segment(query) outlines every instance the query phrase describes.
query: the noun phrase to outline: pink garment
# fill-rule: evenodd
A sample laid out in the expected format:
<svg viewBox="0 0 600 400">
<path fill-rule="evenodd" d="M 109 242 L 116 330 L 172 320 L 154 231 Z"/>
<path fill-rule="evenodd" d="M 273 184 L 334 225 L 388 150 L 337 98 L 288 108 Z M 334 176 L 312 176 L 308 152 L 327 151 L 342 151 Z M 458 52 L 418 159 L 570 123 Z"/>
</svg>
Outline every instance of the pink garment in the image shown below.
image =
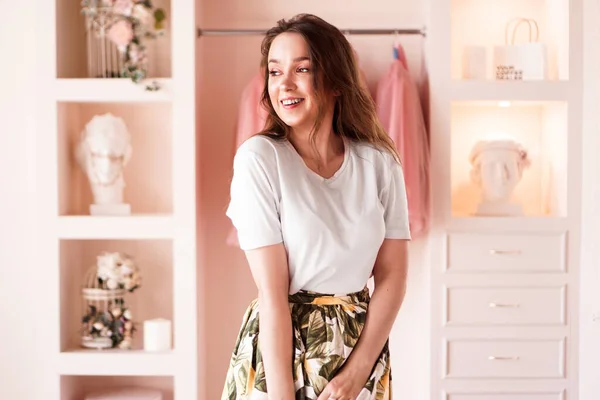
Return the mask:
<svg viewBox="0 0 600 400">
<path fill-rule="evenodd" d="M 235 150 L 247 139 L 262 130 L 264 127 L 268 113 L 261 104 L 261 100 L 264 88 L 264 80 L 263 71 L 258 71 L 246 86 L 243 91 L 241 96 L 236 127 L 236 137 Z"/>
<path fill-rule="evenodd" d="M 397 46 L 397 59 L 393 61 L 387 72 L 378 83 L 376 96 L 377 110 L 381 122 L 396 146 L 402 161 L 406 185 L 410 227 L 413 238 L 422 235 L 428 230 L 430 221 L 429 208 L 429 162 L 430 156 L 429 141 L 418 89 L 416 84 L 410 75 L 404 50 L 401 46 Z"/>
<path fill-rule="evenodd" d="M 268 114 L 264 107 L 260 104 L 264 87 L 264 77 L 262 69 L 249 82 L 244 89 L 241 96 L 236 127 L 235 150 L 247 139 L 260 131 L 264 128 L 266 120 Z M 239 246 L 236 228 L 232 226 L 226 242 L 229 246 Z"/>
</svg>

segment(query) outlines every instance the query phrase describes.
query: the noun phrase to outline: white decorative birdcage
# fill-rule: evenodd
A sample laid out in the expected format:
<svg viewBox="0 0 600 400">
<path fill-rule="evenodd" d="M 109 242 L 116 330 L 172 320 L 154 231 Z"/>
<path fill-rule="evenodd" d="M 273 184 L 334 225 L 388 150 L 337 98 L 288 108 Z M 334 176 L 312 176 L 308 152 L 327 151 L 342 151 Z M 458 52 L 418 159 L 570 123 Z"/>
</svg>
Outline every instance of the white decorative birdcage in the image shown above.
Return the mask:
<svg viewBox="0 0 600 400">
<path fill-rule="evenodd" d="M 127 294 L 140 287 L 141 277 L 138 268 L 130 257 L 122 253 L 114 253 L 104 252 L 97 256 L 97 263 L 88 270 L 82 290 L 83 311 L 81 331 L 81 345 L 86 348 L 105 349 L 112 348 L 131 349 L 134 330 L 133 314 L 125 302 Z"/>
<path fill-rule="evenodd" d="M 110 0 L 81 0 L 81 11 L 85 18 L 87 53 L 87 61 L 88 77 L 95 78 L 112 78 L 129 77 L 136 83 L 140 82 L 146 78 L 148 69 L 147 40 L 156 38 L 164 33 L 164 22 L 166 15 L 163 9 L 153 7 L 150 0 L 139 1 L 127 0 L 114 1 Z M 154 84 L 146 88 L 157 91 L 158 86 Z"/>
<path fill-rule="evenodd" d="M 115 43 L 108 38 L 107 32 L 114 20 L 111 4 L 99 1 L 94 4 L 92 11 L 85 14 L 86 39 L 87 55 L 87 73 L 89 78 L 117 78 L 124 77 L 124 55 L 122 49 L 120 50 Z"/>
</svg>

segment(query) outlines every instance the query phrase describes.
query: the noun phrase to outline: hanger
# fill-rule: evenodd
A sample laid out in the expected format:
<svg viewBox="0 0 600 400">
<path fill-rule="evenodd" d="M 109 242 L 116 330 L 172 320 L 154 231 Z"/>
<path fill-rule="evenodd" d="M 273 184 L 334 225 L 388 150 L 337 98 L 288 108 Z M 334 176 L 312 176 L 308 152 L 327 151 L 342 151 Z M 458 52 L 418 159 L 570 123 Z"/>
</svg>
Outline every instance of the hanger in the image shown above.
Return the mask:
<svg viewBox="0 0 600 400">
<path fill-rule="evenodd" d="M 398 31 L 395 31 L 394 33 L 394 37 L 393 56 L 395 60 L 398 60 L 399 58 L 399 52 L 398 48 L 400 44 L 399 36 L 400 36 Z"/>
</svg>

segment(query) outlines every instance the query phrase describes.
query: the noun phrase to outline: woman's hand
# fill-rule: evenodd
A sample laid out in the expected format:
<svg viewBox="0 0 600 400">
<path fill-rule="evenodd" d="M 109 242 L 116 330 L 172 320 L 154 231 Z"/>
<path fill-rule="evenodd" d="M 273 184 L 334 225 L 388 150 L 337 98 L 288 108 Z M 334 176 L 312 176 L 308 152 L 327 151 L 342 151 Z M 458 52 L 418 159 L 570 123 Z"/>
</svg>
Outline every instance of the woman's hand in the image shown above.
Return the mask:
<svg viewBox="0 0 600 400">
<path fill-rule="evenodd" d="M 407 240 L 386 239 L 380 249 L 374 268 L 375 287 L 370 302 L 364 327 L 359 340 L 342 368 L 326 387 L 317 400 L 356 400 L 362 389 L 366 384 L 374 365 L 375 365 L 388 337 L 404 297 L 406 288 L 407 266 Z"/>
<path fill-rule="evenodd" d="M 369 372 L 345 370 L 343 369 L 329 382 L 319 396 L 317 400 L 356 400 L 366 383 L 369 377 Z"/>
</svg>

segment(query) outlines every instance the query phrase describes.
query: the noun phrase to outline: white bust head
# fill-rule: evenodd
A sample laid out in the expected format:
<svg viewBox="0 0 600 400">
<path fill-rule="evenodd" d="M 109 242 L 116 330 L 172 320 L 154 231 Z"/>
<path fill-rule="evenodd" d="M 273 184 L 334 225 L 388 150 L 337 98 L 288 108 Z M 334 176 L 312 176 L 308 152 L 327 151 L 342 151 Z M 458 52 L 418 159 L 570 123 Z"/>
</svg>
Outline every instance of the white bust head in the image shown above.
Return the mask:
<svg viewBox="0 0 600 400">
<path fill-rule="evenodd" d="M 498 139 L 482 140 L 476 143 L 472 149 L 469 159 L 472 166 L 471 173 L 471 178 L 474 183 L 481 187 L 483 194 L 483 201 L 488 202 L 508 202 L 514 189 L 521 179 L 524 169 L 528 167 L 530 163 L 527 152 L 518 142 L 513 139 L 507 138 Z"/>
<path fill-rule="evenodd" d="M 120 118 L 109 113 L 102 115 L 96 115 L 87 123 L 81 135 L 78 151 L 78 158 L 92 185 L 107 186 L 124 186 L 122 175 L 123 169 L 130 159 L 132 151 L 130 136 L 124 121 Z"/>
</svg>

